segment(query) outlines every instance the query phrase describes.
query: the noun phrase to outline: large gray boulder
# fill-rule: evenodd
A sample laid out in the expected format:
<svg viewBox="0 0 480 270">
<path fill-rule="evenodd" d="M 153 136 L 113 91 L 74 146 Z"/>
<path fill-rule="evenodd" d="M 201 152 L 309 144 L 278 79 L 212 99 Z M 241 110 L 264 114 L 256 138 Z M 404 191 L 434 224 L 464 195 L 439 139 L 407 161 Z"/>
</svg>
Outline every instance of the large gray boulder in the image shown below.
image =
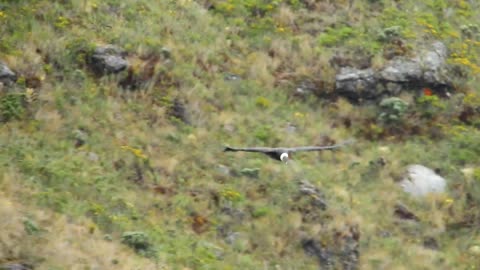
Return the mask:
<svg viewBox="0 0 480 270">
<path fill-rule="evenodd" d="M 414 164 L 416 165 L 409 165 L 405 176 L 400 184 L 404 191 L 410 194 L 415 197 L 423 197 L 431 193 L 441 193 L 445 192 L 446 188 L 446 180 L 431 169 L 422 165 Z"/>
<path fill-rule="evenodd" d="M 447 48 L 442 42 L 436 41 L 427 49 L 422 49 L 414 59 L 398 58 L 394 59 L 387 64 L 378 74 L 379 80 L 385 83 L 391 83 L 400 85 L 400 89 L 402 85 L 409 87 L 413 84 L 424 86 L 429 85 L 446 85 L 449 83 L 445 75 L 447 52 Z"/>
<path fill-rule="evenodd" d="M 98 45 L 94 50 L 89 60 L 90 65 L 93 70 L 101 75 L 108 74 L 113 74 L 118 73 L 124 70 L 128 67 L 128 62 L 125 58 L 126 54 L 124 50 L 116 46 L 112 45 Z"/>
<path fill-rule="evenodd" d="M 419 62 L 414 60 L 402 59 L 395 59 L 390 62 L 380 71 L 378 75 L 379 79 L 384 81 L 403 84 L 404 83 L 418 81 L 422 78 L 423 74 L 422 68 Z"/>
<path fill-rule="evenodd" d="M 0 83 L 4 84 L 5 85 L 10 85 L 14 83 L 16 81 L 17 77 L 16 75 L 5 63 L 1 62 L 0 63 Z"/>
<path fill-rule="evenodd" d="M 357 69 L 349 67 L 344 67 L 346 68 L 341 68 L 339 74 L 336 75 L 336 92 L 340 95 L 352 100 L 365 99 L 371 99 L 376 98 L 379 94 L 376 87 L 378 83 L 374 70 L 370 68 L 362 70 Z"/>
<path fill-rule="evenodd" d="M 433 84 L 443 84 L 447 85 L 450 84 L 448 77 L 446 75 L 445 65 L 447 57 L 447 49 L 445 45 L 441 42 L 437 41 L 432 44 L 432 49 L 424 51 L 424 53 L 420 55 L 420 57 L 418 60 L 422 65 L 424 71 L 423 76 L 423 80 L 428 83 Z"/>
<path fill-rule="evenodd" d="M 354 100 L 369 100 L 378 99 L 387 96 L 397 95 L 401 92 L 419 89 L 426 87 L 443 91 L 450 87 L 451 83 L 447 75 L 447 48 L 442 42 L 436 41 L 426 48 L 422 49 L 417 52 L 417 56 L 412 58 L 400 57 L 395 58 L 385 64 L 382 68 L 375 70 L 370 68 L 366 69 L 358 69 L 351 67 L 343 67 L 336 76 L 336 93 L 349 99 Z"/>
</svg>

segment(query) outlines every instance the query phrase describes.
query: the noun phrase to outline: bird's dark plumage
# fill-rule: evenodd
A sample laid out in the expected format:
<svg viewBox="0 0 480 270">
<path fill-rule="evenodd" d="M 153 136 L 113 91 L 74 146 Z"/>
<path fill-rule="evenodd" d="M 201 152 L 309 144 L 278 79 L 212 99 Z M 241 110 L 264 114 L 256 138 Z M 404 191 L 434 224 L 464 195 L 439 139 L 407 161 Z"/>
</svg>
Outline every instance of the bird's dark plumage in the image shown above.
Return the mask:
<svg viewBox="0 0 480 270">
<path fill-rule="evenodd" d="M 277 160 L 281 160 L 281 155 L 285 153 L 289 155 L 292 153 L 302 151 L 314 151 L 333 150 L 349 144 L 353 143 L 353 140 L 349 140 L 339 144 L 327 146 L 311 146 L 295 147 L 285 148 L 281 147 L 277 148 L 263 147 L 241 147 L 243 148 L 229 147 L 230 146 L 225 147 L 224 152 L 256 152 L 265 154 L 270 157 Z"/>
</svg>

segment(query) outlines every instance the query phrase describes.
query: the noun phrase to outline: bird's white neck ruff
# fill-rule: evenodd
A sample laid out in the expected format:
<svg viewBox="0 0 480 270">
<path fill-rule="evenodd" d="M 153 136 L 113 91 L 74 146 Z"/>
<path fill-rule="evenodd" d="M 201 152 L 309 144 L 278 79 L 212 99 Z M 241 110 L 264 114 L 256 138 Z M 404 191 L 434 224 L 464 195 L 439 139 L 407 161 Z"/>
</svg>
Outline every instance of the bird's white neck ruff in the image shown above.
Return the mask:
<svg viewBox="0 0 480 270">
<path fill-rule="evenodd" d="M 289 158 L 289 157 L 288 153 L 282 153 L 280 156 L 280 160 L 284 162 L 287 162 Z"/>
</svg>

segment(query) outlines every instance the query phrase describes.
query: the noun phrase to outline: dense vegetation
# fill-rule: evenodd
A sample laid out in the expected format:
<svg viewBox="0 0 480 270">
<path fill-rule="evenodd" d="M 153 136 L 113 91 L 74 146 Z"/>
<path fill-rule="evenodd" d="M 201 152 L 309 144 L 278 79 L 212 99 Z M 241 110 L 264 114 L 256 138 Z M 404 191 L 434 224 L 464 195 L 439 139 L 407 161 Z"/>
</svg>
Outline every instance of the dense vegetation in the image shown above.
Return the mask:
<svg viewBox="0 0 480 270">
<path fill-rule="evenodd" d="M 480 269 L 480 94 L 479 89 L 480 51 L 480 2 L 459 0 L 396 1 L 378 0 L 330 1 L 316 0 L 219 0 L 207 1 L 89 0 L 29 1 L 0 1 L 0 59 L 18 75 L 13 84 L 0 86 L 0 202 L 0 265 L 18 261 L 42 269 L 319 269 Z M 331 60 L 338 54 L 354 64 L 370 58 L 372 67 L 382 67 L 391 55 L 406 57 L 435 39 L 446 44 L 453 87 L 446 97 L 427 88 L 400 94 L 400 101 L 356 103 L 340 97 L 335 93 L 335 67 Z M 356 137 L 356 144 L 339 151 L 297 154 L 291 164 L 282 164 L 261 155 L 222 153 L 223 145 L 270 146 L 324 145 Z M 419 199 L 410 198 L 397 184 L 407 165 L 418 163 L 435 169 L 448 180 L 448 192 Z M 124 49 L 129 68 L 120 73 L 103 75 L 92 70 L 89 56 L 99 44 L 113 44 Z M 398 205 L 407 206 L 415 218 L 398 217 Z M 310 182 L 315 192 L 299 192 Z M 296 91 L 303 87 L 312 91 Z"/>
</svg>

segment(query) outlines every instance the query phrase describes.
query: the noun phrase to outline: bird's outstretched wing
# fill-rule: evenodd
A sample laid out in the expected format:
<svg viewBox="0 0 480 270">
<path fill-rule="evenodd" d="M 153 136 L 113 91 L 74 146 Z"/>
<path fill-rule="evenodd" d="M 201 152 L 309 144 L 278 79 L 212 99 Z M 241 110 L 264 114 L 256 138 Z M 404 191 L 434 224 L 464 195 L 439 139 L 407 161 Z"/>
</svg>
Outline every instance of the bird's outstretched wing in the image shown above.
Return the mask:
<svg viewBox="0 0 480 270">
<path fill-rule="evenodd" d="M 257 152 L 264 153 L 271 152 L 276 150 L 275 148 L 263 147 L 250 147 L 238 148 L 226 146 L 224 149 L 224 152 L 232 151 L 233 152 L 241 151 L 246 152 Z"/>
<path fill-rule="evenodd" d="M 342 147 L 343 146 L 353 143 L 354 141 L 353 139 L 345 141 L 339 144 L 327 146 L 305 146 L 301 147 L 281 148 L 259 147 L 245 147 L 239 148 L 226 146 L 224 149 L 224 152 L 229 152 L 227 151 L 236 152 L 240 151 L 247 152 L 274 153 L 272 152 L 279 153 L 289 152 L 308 151 L 313 151 L 330 150 Z"/>
<path fill-rule="evenodd" d="M 344 142 L 335 145 L 325 146 L 310 146 L 296 147 L 288 148 L 286 149 L 290 152 L 307 151 L 315 151 L 330 150 L 342 147 L 346 145 L 350 144 L 354 142 L 353 138 L 352 140 L 348 140 Z"/>
</svg>

